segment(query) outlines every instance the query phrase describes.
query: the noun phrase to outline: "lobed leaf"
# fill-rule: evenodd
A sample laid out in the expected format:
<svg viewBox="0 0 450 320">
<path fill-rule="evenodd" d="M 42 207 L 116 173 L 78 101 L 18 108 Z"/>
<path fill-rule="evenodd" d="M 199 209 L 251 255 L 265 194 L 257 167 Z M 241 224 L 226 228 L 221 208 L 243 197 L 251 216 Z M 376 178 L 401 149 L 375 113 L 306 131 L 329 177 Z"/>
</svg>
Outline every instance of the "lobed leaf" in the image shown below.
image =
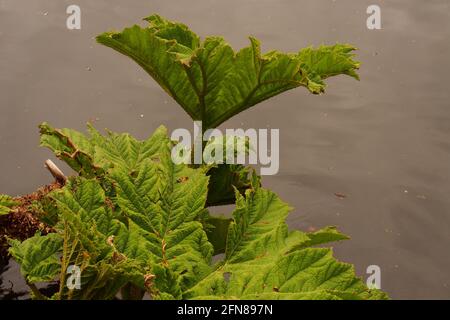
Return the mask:
<svg viewBox="0 0 450 320">
<path fill-rule="evenodd" d="M 54 152 L 56 156 L 68 164 L 68 165 L 82 176 L 91 177 L 102 174 L 105 171 L 117 166 L 124 167 L 130 170 L 136 169 L 145 160 L 157 156 L 160 150 L 166 144 L 170 142 L 167 136 L 167 129 L 161 125 L 147 140 L 141 141 L 137 140 L 127 133 L 118 134 L 110 132 L 106 137 L 102 135 L 90 125 L 88 126 L 89 134 L 85 135 L 77 131 L 69 129 L 55 129 L 46 123 L 42 123 L 39 127 L 41 136 L 40 140 L 41 146 L 47 147 Z"/>
<path fill-rule="evenodd" d="M 209 242 L 201 223 L 197 220 L 203 215 L 207 195 L 208 179 L 202 171 L 189 168 L 183 165 L 175 166 L 170 160 L 170 154 L 168 149 L 165 158 L 157 162 L 148 161 L 137 171 L 132 174 L 125 170 L 118 170 L 111 173 L 111 180 L 117 191 L 117 203 L 134 225 L 140 228 L 146 238 L 151 244 L 149 250 L 152 257 L 152 263 L 162 265 L 176 274 L 184 274 L 179 281 L 190 283 L 196 279 L 189 279 L 194 269 L 202 274 L 209 271 L 209 264 L 213 250 L 212 246 Z"/>
<path fill-rule="evenodd" d="M 60 220 L 55 228 L 64 235 L 64 244 L 62 252 L 62 262 L 60 278 L 61 287 L 57 297 L 61 299 L 112 299 L 122 287 L 130 282 L 144 289 L 144 277 L 148 270 L 147 266 L 149 261 L 148 246 L 142 234 L 134 228 L 129 228 L 122 220 L 121 215 L 116 213 L 110 199 L 107 198 L 101 185 L 94 179 L 76 178 L 63 188 L 50 194 L 58 209 L 60 216 Z M 79 266 L 81 273 L 81 289 L 75 290 L 68 289 L 65 285 L 65 271 L 71 265 Z"/>
<path fill-rule="evenodd" d="M 55 279 L 59 274 L 61 266 L 58 255 L 62 249 L 63 240 L 60 234 L 53 233 L 45 236 L 38 234 L 22 242 L 15 240 L 9 240 L 11 246 L 9 251 L 14 258 L 21 266 L 21 272 L 29 283 L 38 282 L 51 281 Z"/>
<path fill-rule="evenodd" d="M 331 249 L 323 248 L 307 248 L 284 255 L 280 255 L 276 258 L 263 261 L 234 264 L 226 264 L 199 283 L 185 294 L 186 299 L 203 299 L 207 297 L 219 299 L 358 299 L 387 299 L 386 295 L 377 290 L 369 290 L 360 279 L 356 278 L 352 265 L 339 262 L 333 258 Z"/>
<path fill-rule="evenodd" d="M 203 41 L 183 24 L 170 21 L 157 15 L 153 15 L 143 20 L 149 21 L 149 26 L 144 28 L 136 25 L 121 32 L 110 32 L 99 35 L 97 41 L 131 58 L 137 63 L 195 120 L 202 120 L 205 129 L 216 127 L 234 115 L 258 103 L 283 92 L 301 86 L 305 87 L 313 93 L 322 93 L 325 88 L 324 80 L 329 77 L 344 74 L 357 78 L 356 71 L 359 67 L 359 63 L 353 60 L 353 47 L 346 45 L 322 46 L 316 49 L 307 48 L 296 54 L 273 51 L 261 55 L 260 42 L 256 39 L 250 36 L 250 45 L 236 52 L 220 37 L 206 37 Z"/>
<path fill-rule="evenodd" d="M 307 246 L 348 238 L 331 227 L 312 233 L 288 232 L 285 219 L 290 208 L 270 191 L 258 187 L 247 191 L 245 197 L 237 194 L 236 208 L 233 214 L 234 221 L 230 224 L 224 260 L 217 269 L 185 293 L 183 298 L 194 299 L 387 299 L 386 295 L 377 290 L 369 290 L 360 279 L 356 277 L 352 266 L 339 262 L 333 258 L 331 248 L 311 248 Z"/>
<path fill-rule="evenodd" d="M 283 202 L 271 191 L 255 186 L 256 190 L 248 190 L 245 197 L 236 192 L 236 208 L 233 213 L 234 220 L 230 225 L 227 240 L 225 260 L 230 263 L 243 262 L 251 260 L 277 251 L 285 245 L 285 241 L 288 235 L 288 231 L 285 219 L 291 209 L 288 205 Z"/>
</svg>

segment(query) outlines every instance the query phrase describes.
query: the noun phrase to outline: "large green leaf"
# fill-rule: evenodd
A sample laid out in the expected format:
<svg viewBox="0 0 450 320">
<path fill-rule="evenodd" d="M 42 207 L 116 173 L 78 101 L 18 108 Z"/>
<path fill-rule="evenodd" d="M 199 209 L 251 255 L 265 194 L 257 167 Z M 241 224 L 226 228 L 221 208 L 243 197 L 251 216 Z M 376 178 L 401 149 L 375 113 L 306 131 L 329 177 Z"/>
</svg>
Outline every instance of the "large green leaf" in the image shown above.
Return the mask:
<svg viewBox="0 0 450 320">
<path fill-rule="evenodd" d="M 331 249 L 321 248 L 309 248 L 278 256 L 271 259 L 267 258 L 257 261 L 235 264 L 226 264 L 210 275 L 185 294 L 185 298 L 196 299 L 323 299 L 386 299 L 386 295 L 377 290 L 369 290 L 360 279 L 356 278 L 352 265 L 339 262 L 333 258 Z"/>
<path fill-rule="evenodd" d="M 210 271 L 209 265 L 213 249 L 199 220 L 205 213 L 205 205 L 208 188 L 208 179 L 202 170 L 190 168 L 184 165 L 174 165 L 170 158 L 170 151 L 168 147 L 166 152 L 162 153 L 158 161 L 147 161 L 137 171 L 131 172 L 125 169 L 116 170 L 111 173 L 111 179 L 117 192 L 117 203 L 131 221 L 140 228 L 150 244 L 149 252 L 151 253 L 153 264 L 160 264 L 171 272 L 180 275 L 179 281 L 181 286 L 188 286 Z"/>
<path fill-rule="evenodd" d="M 16 201 L 11 197 L 6 195 L 0 194 L 0 216 L 3 215 L 5 215 L 11 212 L 11 209 L 15 206 L 19 204 L 17 201 Z"/>
<path fill-rule="evenodd" d="M 102 135 L 90 125 L 88 126 L 89 134 L 85 135 L 75 130 L 69 129 L 55 129 L 47 123 L 43 123 L 39 126 L 41 135 L 40 140 L 41 146 L 47 147 L 54 152 L 57 157 L 64 161 L 73 169 L 81 175 L 89 177 L 101 174 L 106 170 L 117 166 L 126 168 L 130 170 L 136 169 L 144 160 L 151 158 L 156 157 L 165 144 L 169 143 L 167 136 L 167 129 L 161 125 L 148 139 L 141 141 L 136 139 L 127 133 L 117 134 L 109 131 L 107 136 Z"/>
<path fill-rule="evenodd" d="M 357 78 L 355 70 L 359 68 L 359 63 L 354 61 L 352 52 L 355 48 L 349 45 L 322 46 L 316 49 L 308 48 L 296 53 L 282 53 L 274 50 L 261 55 L 260 44 L 257 39 L 250 37 L 250 45 L 236 52 L 220 37 L 206 37 L 203 41 L 183 24 L 169 21 L 157 15 L 153 15 L 145 19 L 149 22 L 149 26 L 144 28 L 136 25 L 121 32 L 110 32 L 99 35 L 97 41 L 131 58 L 147 71 L 168 94 L 173 97 L 194 120 L 202 120 L 204 129 L 216 127 L 234 115 L 260 102 L 287 90 L 302 86 L 314 93 L 322 93 L 325 88 L 324 80 L 329 77 L 344 74 Z"/>
<path fill-rule="evenodd" d="M 95 180 L 86 180 L 82 178 L 77 178 L 61 190 L 53 192 L 50 196 L 55 202 L 60 213 L 60 221 L 55 228 L 64 234 L 64 247 L 62 251 L 61 289 L 57 298 L 72 299 L 109 299 L 114 298 L 118 291 L 129 282 L 144 288 L 144 276 L 148 272 L 149 248 L 143 236 L 137 229 L 129 227 L 122 221 L 121 215 L 113 212 L 114 206 L 111 200 L 107 198 L 100 184 Z M 65 285 L 66 278 L 64 272 L 71 265 L 79 266 L 81 273 L 81 290 L 69 290 Z"/>
<path fill-rule="evenodd" d="M 347 238 L 332 228 L 327 228 L 314 233 L 288 232 L 285 220 L 290 208 L 277 197 L 274 193 L 256 186 L 253 190 L 248 190 L 245 196 L 236 193 L 237 201 L 233 215 L 234 219 L 229 228 L 224 260 L 217 269 L 184 294 L 184 298 L 197 299 L 379 299 L 388 297 L 377 290 L 368 290 L 362 281 L 356 277 L 352 266 L 335 260 L 329 248 L 312 248 L 308 246 Z"/>
<path fill-rule="evenodd" d="M 128 283 L 133 283 L 143 289 L 145 275 L 148 271 L 149 249 L 144 237 L 134 228 L 129 228 L 121 221 L 121 216 L 113 212 L 111 200 L 106 197 L 103 189 L 97 181 L 78 178 L 69 180 L 66 186 L 49 194 L 56 206 L 59 216 L 58 222 L 54 227 L 56 232 L 45 236 L 37 235 L 21 243 L 16 240 L 11 240 L 11 254 L 21 266 L 21 271 L 29 283 L 53 280 L 58 277 L 60 282 L 60 291 L 53 297 L 60 299 L 112 299 L 121 287 Z M 81 289 L 69 289 L 66 285 L 67 276 L 66 272 L 70 266 L 76 266 L 80 268 L 81 274 Z"/>
</svg>

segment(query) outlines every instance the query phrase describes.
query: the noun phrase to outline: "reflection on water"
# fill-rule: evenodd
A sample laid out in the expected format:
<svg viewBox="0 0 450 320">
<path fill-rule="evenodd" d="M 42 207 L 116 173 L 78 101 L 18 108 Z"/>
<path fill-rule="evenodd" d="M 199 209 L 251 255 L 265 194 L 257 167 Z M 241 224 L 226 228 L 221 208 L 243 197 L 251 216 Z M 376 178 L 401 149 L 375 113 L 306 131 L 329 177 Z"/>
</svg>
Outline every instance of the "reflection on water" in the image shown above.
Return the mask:
<svg viewBox="0 0 450 320">
<path fill-rule="evenodd" d="M 24 279 L 20 273 L 20 267 L 15 261 L 11 260 L 8 262 L 0 262 L 0 300 L 30 300 L 30 291 Z M 57 282 L 52 282 L 46 285 L 36 284 L 36 285 L 40 292 L 46 296 L 50 297 L 58 291 L 59 285 Z"/>
<path fill-rule="evenodd" d="M 246 35 L 251 34 L 261 39 L 264 50 L 277 49 L 291 51 L 312 44 L 343 42 L 355 44 L 360 49 L 358 57 L 362 62 L 360 83 L 344 77 L 330 81 L 327 95 L 313 96 L 301 89 L 290 91 L 240 115 L 222 127 L 280 128 L 280 174 L 263 179 L 264 185 L 273 189 L 287 202 L 296 208 L 288 220 L 291 227 L 307 229 L 336 225 L 353 239 L 336 245 L 335 252 L 340 259 L 355 263 L 357 273 L 364 277 L 367 266 L 374 264 L 381 266 L 383 288 L 394 298 L 450 298 L 450 256 L 448 252 L 450 219 L 450 119 L 448 90 L 450 18 L 449 2 L 445 0 L 424 3 L 418 0 L 401 0 L 381 3 L 383 30 L 370 31 L 365 27 L 366 9 L 373 1 L 258 0 L 196 1 L 187 6 L 184 1 L 127 1 L 126 6 L 118 0 L 78 1 L 82 11 L 82 31 L 68 31 L 65 27 L 65 2 L 46 0 L 1 0 L 0 8 L 0 146 L 2 153 L 0 160 L 0 193 L 25 194 L 51 180 L 41 164 L 51 153 L 38 147 L 37 124 L 45 120 L 58 127 L 83 128 L 86 121 L 96 119 L 96 127 L 129 132 L 141 138 L 146 137 L 162 123 L 171 128 L 193 128 L 188 118 L 140 68 L 126 58 L 94 43 L 92 37 L 101 32 L 133 24 L 145 15 L 156 12 L 189 25 L 201 35 L 222 34 L 235 48 L 247 45 Z M 12 266 L 2 277 L 2 288 L 9 287 L 9 281 L 19 279 Z M 345 198 L 336 197 L 335 193 L 344 194 Z M 25 289 L 18 284 L 15 290 Z"/>
<path fill-rule="evenodd" d="M 13 262 L 9 263 L 4 261 L 0 261 L 0 300 L 11 300 L 29 298 L 28 291 L 24 286 L 25 284 L 23 280 L 20 275 L 19 270 L 17 270 L 17 265 Z M 15 265 L 15 270 L 11 270 L 11 265 Z"/>
</svg>

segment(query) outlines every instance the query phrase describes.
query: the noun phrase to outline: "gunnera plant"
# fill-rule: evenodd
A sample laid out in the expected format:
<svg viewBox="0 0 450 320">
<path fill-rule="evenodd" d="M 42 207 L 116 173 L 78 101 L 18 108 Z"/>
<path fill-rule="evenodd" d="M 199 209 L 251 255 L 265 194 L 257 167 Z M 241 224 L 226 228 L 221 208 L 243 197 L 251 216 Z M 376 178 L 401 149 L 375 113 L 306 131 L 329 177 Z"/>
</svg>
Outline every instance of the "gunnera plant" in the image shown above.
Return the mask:
<svg viewBox="0 0 450 320">
<path fill-rule="evenodd" d="M 49 148 L 78 174 L 60 181 L 63 186 L 50 192 L 36 204 L 40 217 L 53 231 L 45 235 L 38 233 L 24 241 L 10 239 L 10 253 L 21 266 L 21 271 L 31 289 L 34 299 L 142 299 L 146 293 L 153 299 L 387 299 L 386 294 L 376 289 L 370 289 L 356 276 L 352 265 L 337 261 L 332 254 L 332 249 L 316 246 L 348 238 L 333 227 L 327 227 L 315 232 L 290 231 L 285 221 L 291 208 L 274 193 L 262 187 L 260 177 L 243 165 L 217 164 L 188 165 L 174 163 L 170 157 L 173 144 L 162 125 L 147 140 L 139 141 L 127 133 L 108 132 L 105 136 L 89 125 L 87 135 L 70 129 L 56 129 L 44 122 L 40 127 L 41 145 Z M 202 40 L 185 25 L 153 15 L 145 19 L 150 24 L 144 28 L 136 25 L 121 32 L 110 32 L 99 35 L 97 41 L 133 59 L 195 120 L 202 121 L 204 130 L 216 127 L 237 114 L 277 94 L 301 86 L 316 94 L 324 92 L 326 78 L 343 74 L 356 78 L 359 63 L 353 60 L 353 46 L 340 44 L 303 49 L 296 53 L 269 52 L 262 55 L 258 39 L 250 38 L 250 45 L 236 52 L 220 37 L 207 37 Z M 235 203 L 231 218 L 210 215 L 208 207 Z M 37 282 L 59 282 L 59 291 L 47 297 L 36 287 Z M 11 198 L 0 197 L 0 214 L 7 214 L 15 205 Z M 74 286 L 68 286 L 69 275 L 74 266 L 78 267 L 80 279 Z"/>
</svg>

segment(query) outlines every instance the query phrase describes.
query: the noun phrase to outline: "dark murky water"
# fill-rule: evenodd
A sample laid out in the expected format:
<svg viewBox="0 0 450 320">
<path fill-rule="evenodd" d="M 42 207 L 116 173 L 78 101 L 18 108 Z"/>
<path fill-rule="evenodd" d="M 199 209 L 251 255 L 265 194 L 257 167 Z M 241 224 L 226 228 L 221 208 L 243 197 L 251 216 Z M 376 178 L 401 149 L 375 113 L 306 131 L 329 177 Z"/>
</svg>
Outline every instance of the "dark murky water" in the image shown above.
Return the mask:
<svg viewBox="0 0 450 320">
<path fill-rule="evenodd" d="M 82 31 L 68 31 L 65 25 L 66 7 L 74 1 L 36 0 L 0 0 L 0 192 L 14 195 L 27 193 L 52 180 L 42 166 L 51 153 L 38 147 L 37 125 L 45 120 L 56 126 L 83 129 L 86 121 L 98 118 L 97 127 L 129 132 L 143 139 L 161 123 L 171 128 L 192 127 L 190 120 L 163 91 L 132 61 L 96 44 L 92 38 L 99 33 L 133 24 L 148 14 L 155 13 L 186 23 L 202 36 L 213 34 L 223 35 L 236 49 L 247 44 L 246 36 L 251 34 L 262 40 L 264 50 L 275 49 L 290 51 L 312 44 L 347 42 L 361 48 L 357 56 L 362 62 L 361 83 L 345 77 L 330 80 L 327 95 L 313 96 L 302 89 L 291 91 L 264 103 L 226 123 L 226 127 L 281 128 L 281 165 L 279 175 L 264 178 L 264 185 L 273 189 L 296 208 L 288 220 L 291 227 L 307 228 L 336 225 L 353 239 L 335 246 L 336 255 L 343 260 L 355 263 L 358 274 L 364 278 L 367 265 L 380 265 L 382 273 L 382 287 L 394 298 L 450 298 L 450 122 L 448 76 L 450 69 L 450 2 L 446 0 L 426 1 L 415 0 L 381 1 L 218 0 L 202 1 L 147 1 L 77 0 L 82 10 Z M 381 4 L 383 30 L 370 31 L 366 27 L 366 8 L 373 3 Z M 13 281 L 19 291 L 25 288 L 18 278 L 16 266 L 3 274 L 3 288 Z M 346 199 L 337 199 L 335 192 L 347 194 Z"/>
</svg>

